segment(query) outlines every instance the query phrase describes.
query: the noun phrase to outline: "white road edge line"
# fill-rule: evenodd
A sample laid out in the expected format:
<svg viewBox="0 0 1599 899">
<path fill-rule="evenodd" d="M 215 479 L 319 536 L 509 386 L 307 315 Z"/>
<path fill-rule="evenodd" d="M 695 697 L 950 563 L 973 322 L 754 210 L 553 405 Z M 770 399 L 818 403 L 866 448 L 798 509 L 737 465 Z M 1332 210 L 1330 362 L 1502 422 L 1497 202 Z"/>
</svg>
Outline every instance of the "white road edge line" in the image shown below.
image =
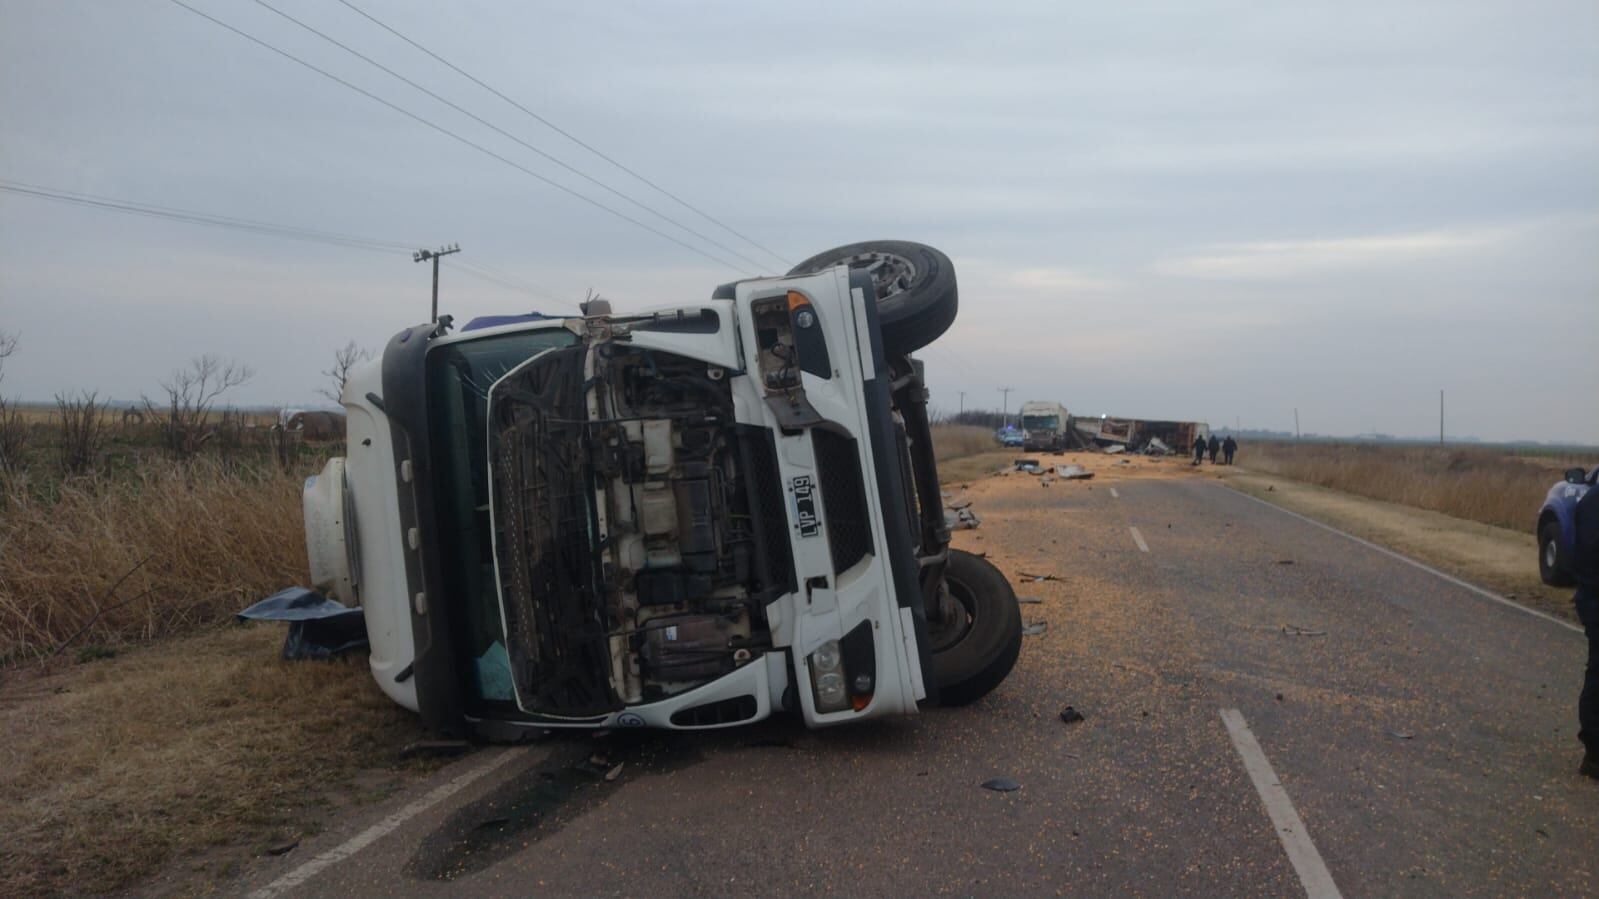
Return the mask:
<svg viewBox="0 0 1599 899">
<path fill-rule="evenodd" d="M 1114 498 L 1119 498 L 1119 493 L 1115 487 L 1110 487 L 1109 489 L 1110 495 Z"/>
<path fill-rule="evenodd" d="M 1140 550 L 1145 553 L 1150 553 L 1149 548 L 1143 537 L 1136 526 L 1130 526 L 1130 531 L 1134 541 Z"/>
<path fill-rule="evenodd" d="M 500 767 L 513 758 L 523 754 L 513 749 L 505 749 L 484 762 L 437 787 L 336 847 L 321 854 L 263 887 L 249 894 L 250 899 L 269 899 L 297 887 L 327 868 L 350 857 L 398 828 L 407 821 L 461 790 Z"/>
<path fill-rule="evenodd" d="M 1245 769 L 1257 791 L 1289 859 L 1309 899 L 1341 899 L 1341 894 L 1292 803 L 1253 734 L 1238 709 L 1220 709 L 1220 715 Z"/>
<path fill-rule="evenodd" d="M 1583 634 L 1584 630 L 1580 627 L 1549 614 L 1501 596 L 1404 555 L 1321 522 L 1233 488 L 1226 487 L 1239 496 L 1333 533 L 1387 556 L 1396 559 L 1474 593 L 1481 597 L 1553 623 L 1576 633 Z"/>
</svg>

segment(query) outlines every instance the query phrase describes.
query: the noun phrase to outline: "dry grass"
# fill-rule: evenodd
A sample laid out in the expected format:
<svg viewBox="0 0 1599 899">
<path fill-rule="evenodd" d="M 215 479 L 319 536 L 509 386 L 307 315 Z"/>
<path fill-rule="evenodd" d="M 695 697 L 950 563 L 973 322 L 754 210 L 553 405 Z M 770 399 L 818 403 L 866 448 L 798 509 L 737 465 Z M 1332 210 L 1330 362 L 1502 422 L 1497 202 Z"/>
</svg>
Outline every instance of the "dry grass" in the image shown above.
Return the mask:
<svg viewBox="0 0 1599 899">
<path fill-rule="evenodd" d="M 1509 456 L 1499 450 L 1401 446 L 1266 442 L 1241 447 L 1239 462 L 1250 469 L 1393 503 L 1444 513 L 1455 517 L 1519 531 L 1530 531 L 1544 496 L 1560 475 L 1539 461 Z"/>
<path fill-rule="evenodd" d="M 153 639 L 219 621 L 248 602 L 307 577 L 300 504 L 300 477 L 268 467 L 241 468 L 202 458 L 186 464 L 150 459 L 131 472 L 115 476 L 100 474 L 41 484 L 17 476 L 0 487 L 0 662 L 47 654 L 82 629 L 75 645 L 110 645 Z"/>
<path fill-rule="evenodd" d="M 283 633 L 279 627 L 232 625 L 44 675 L 31 668 L 0 673 L 0 795 L 0 895 L 85 894 L 124 888 L 165 868 L 176 875 L 159 892 L 192 892 L 217 888 L 246 860 L 275 843 L 316 831 L 360 776 L 371 799 L 426 769 L 396 762 L 396 749 L 419 735 L 420 723 L 377 691 L 361 656 L 334 663 L 282 662 L 277 656 Z"/>
<path fill-rule="evenodd" d="M 943 462 L 994 450 L 998 448 L 993 432 L 983 427 L 971 425 L 944 425 L 934 425 L 931 430 L 935 456 L 939 462 Z"/>
</svg>

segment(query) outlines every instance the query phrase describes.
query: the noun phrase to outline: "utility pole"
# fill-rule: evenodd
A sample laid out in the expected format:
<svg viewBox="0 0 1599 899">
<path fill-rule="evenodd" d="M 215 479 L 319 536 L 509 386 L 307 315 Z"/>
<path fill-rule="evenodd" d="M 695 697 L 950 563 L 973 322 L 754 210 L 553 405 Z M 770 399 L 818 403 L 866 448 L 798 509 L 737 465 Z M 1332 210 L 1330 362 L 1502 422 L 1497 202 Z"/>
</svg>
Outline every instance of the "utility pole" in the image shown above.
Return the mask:
<svg viewBox="0 0 1599 899">
<path fill-rule="evenodd" d="M 997 389 L 1003 394 L 1002 415 L 1002 426 L 1008 428 L 1008 395 L 1014 388 L 1007 387 Z"/>
<path fill-rule="evenodd" d="M 413 254 L 413 262 L 432 261 L 432 303 L 431 307 L 432 315 L 430 320 L 436 322 L 438 318 L 439 259 L 444 256 L 460 252 L 459 244 L 447 245 L 435 251 L 424 249 L 417 251 Z"/>
<path fill-rule="evenodd" d="M 1445 441 L 1444 420 L 1444 390 L 1440 388 L 1440 435 L 1439 443 L 1442 447 Z"/>
<path fill-rule="evenodd" d="M 1300 429 L 1299 414 L 1296 406 L 1294 410 L 1295 426 L 1296 441 L 1300 439 Z"/>
<path fill-rule="evenodd" d="M 964 401 L 965 391 L 959 391 L 959 398 L 960 402 L 959 409 L 959 416 L 963 416 L 964 410 Z"/>
</svg>

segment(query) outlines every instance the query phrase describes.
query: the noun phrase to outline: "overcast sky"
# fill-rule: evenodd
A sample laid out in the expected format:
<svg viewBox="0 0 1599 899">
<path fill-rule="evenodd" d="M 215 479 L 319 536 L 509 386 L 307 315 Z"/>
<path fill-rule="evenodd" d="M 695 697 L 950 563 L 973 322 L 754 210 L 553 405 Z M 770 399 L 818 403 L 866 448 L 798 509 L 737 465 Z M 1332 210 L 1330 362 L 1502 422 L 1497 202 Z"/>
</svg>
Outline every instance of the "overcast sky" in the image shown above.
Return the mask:
<svg viewBox="0 0 1599 899">
<path fill-rule="evenodd" d="M 834 245 L 871 238 L 923 240 L 950 254 L 960 275 L 961 313 L 950 333 L 924 352 L 937 407 L 999 407 L 1001 400 L 1058 399 L 1075 413 L 1181 418 L 1291 430 L 1296 406 L 1307 432 L 1436 434 L 1439 388 L 1448 391 L 1450 435 L 1599 442 L 1599 3 L 1578 2 L 1170 3 L 518 3 L 351 0 L 355 5 L 792 262 Z M 0 0 L 0 180 L 422 246 L 458 241 L 461 261 L 490 267 L 553 297 L 537 298 L 446 267 L 441 305 L 456 316 L 560 308 L 593 287 L 625 308 L 697 301 L 742 273 L 590 206 L 163 0 Z M 131 400 L 198 352 L 234 357 L 258 370 L 236 402 L 309 404 L 335 348 L 351 338 L 371 348 L 427 314 L 428 272 L 403 252 L 372 252 L 117 214 L 0 193 L 0 328 L 22 335 L 0 390 L 32 400 L 83 388 Z M 775 271 L 779 263 L 577 146 L 332 0 L 267 0 L 522 139 Z M 516 162 L 747 270 L 751 265 L 580 179 L 248 0 L 184 0 Z"/>
</svg>

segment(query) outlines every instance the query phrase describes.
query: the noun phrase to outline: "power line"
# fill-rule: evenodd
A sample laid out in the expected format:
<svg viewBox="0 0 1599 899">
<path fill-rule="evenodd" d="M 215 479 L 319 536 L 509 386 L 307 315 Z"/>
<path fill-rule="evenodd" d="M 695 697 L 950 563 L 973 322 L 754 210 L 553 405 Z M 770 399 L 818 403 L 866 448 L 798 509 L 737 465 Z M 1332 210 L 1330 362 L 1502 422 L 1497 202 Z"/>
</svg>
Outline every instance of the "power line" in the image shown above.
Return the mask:
<svg viewBox="0 0 1599 899">
<path fill-rule="evenodd" d="M 170 220 L 191 224 L 229 229 L 349 248 L 385 252 L 409 252 L 411 244 L 356 236 L 294 226 L 213 214 L 79 193 L 0 179 L 0 191 L 79 206 Z"/>
<path fill-rule="evenodd" d="M 779 254 L 714 217 L 588 143 L 441 56 L 346 0 L 337 0 L 344 6 L 401 40 L 596 156 L 731 234 L 766 253 L 790 268 L 793 264 Z"/>
<path fill-rule="evenodd" d="M 415 242 L 401 242 L 362 237 L 252 219 L 247 219 L 69 191 L 0 178 L 0 191 L 33 198 L 83 207 L 284 238 L 385 253 L 411 253 Z M 452 261 L 449 266 L 471 277 L 542 300 L 577 308 L 577 302 L 560 298 L 555 291 L 498 269 L 478 260 L 472 262 Z"/>
<path fill-rule="evenodd" d="M 347 45 L 299 19 L 275 7 L 264 0 L 253 0 L 256 4 L 328 42 L 372 66 L 518 144 L 536 154 L 619 198 L 748 263 L 759 269 L 764 268 L 763 264 L 657 210 L 530 143 Z"/>
<path fill-rule="evenodd" d="M 451 269 L 478 280 L 495 285 L 504 289 L 524 294 L 536 300 L 551 302 L 576 308 L 578 304 L 573 301 L 562 299 L 554 295 L 555 292 L 514 278 L 502 277 L 486 266 L 466 262 L 465 260 L 448 260 L 444 264 Z"/>
<path fill-rule="evenodd" d="M 240 29 L 226 23 L 180 0 L 168 0 L 173 4 L 316 73 L 496 160 L 578 199 L 712 261 L 737 271 L 751 274 L 737 265 L 729 262 L 534 171 L 488 148 L 431 121 Z"/>
</svg>

